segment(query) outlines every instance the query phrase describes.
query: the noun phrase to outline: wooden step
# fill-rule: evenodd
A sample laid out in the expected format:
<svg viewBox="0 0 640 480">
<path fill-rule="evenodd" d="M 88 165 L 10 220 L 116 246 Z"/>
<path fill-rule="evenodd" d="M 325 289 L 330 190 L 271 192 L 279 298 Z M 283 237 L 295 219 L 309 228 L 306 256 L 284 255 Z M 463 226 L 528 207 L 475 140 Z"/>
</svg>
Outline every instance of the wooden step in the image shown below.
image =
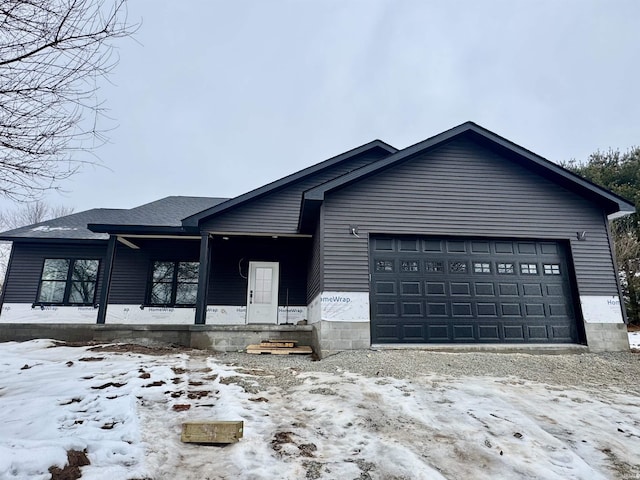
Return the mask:
<svg viewBox="0 0 640 480">
<path fill-rule="evenodd" d="M 267 340 L 260 343 L 260 347 L 267 348 L 288 348 L 295 347 L 298 341 L 290 340 Z"/>
<path fill-rule="evenodd" d="M 271 354 L 278 355 L 301 354 L 312 354 L 313 352 L 311 346 L 287 347 L 264 347 L 260 344 L 261 345 L 250 345 L 246 347 L 246 352 L 250 354 Z"/>
</svg>

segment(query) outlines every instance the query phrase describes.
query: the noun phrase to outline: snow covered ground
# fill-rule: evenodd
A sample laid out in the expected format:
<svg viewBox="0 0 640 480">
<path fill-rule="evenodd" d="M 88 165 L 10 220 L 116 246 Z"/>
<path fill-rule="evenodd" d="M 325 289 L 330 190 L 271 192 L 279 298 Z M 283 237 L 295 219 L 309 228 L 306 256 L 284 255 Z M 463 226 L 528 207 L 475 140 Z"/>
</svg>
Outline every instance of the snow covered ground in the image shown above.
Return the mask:
<svg viewBox="0 0 640 480">
<path fill-rule="evenodd" d="M 288 369 L 275 372 L 222 364 L 221 359 L 188 352 L 148 355 L 134 351 L 110 352 L 82 347 L 55 346 L 52 341 L 0 343 L 0 479 L 50 479 L 50 466 L 64 467 L 68 450 L 86 451 L 91 465 L 81 467 L 82 479 L 407 479 L 640 479 L 640 400 L 635 389 L 596 386 L 568 387 L 522 380 L 517 378 L 461 377 L 424 374 L 410 380 L 358 375 L 338 368 L 334 372 Z M 244 437 L 239 443 L 221 447 L 180 443 L 181 423 L 188 420 L 219 420 L 244 420 Z M 259 381 L 273 375 L 289 376 L 298 380 L 288 389 Z"/>
</svg>

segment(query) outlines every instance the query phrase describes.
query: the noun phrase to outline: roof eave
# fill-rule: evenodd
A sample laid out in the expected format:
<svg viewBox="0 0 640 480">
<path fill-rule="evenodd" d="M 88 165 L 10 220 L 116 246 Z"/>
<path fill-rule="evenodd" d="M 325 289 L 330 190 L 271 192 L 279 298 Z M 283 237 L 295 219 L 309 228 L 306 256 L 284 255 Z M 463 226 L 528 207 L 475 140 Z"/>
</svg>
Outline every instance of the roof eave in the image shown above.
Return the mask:
<svg viewBox="0 0 640 480">
<path fill-rule="evenodd" d="M 497 146 L 527 161 L 541 171 L 572 188 L 593 199 L 602 205 L 608 216 L 620 212 L 621 216 L 635 212 L 635 206 L 625 199 L 605 189 L 514 143 L 472 122 L 467 122 L 407 148 L 378 161 L 306 191 L 303 195 L 300 217 L 305 215 L 304 209 L 307 200 L 318 200 L 323 201 L 326 193 L 348 185 L 380 171 L 412 156 L 440 146 L 463 134 L 469 134 L 483 142 L 489 142 L 493 147 Z"/>
<path fill-rule="evenodd" d="M 228 200 L 208 209 L 191 216 L 184 218 L 182 222 L 183 227 L 198 227 L 199 223 L 204 219 L 220 213 L 226 210 L 283 188 L 292 183 L 323 170 L 343 161 L 376 148 L 382 149 L 392 155 L 396 153 L 398 149 L 380 140 L 375 140 L 370 142 L 299 171 L 239 196 Z"/>
<path fill-rule="evenodd" d="M 114 235 L 123 234 L 157 235 L 174 235 L 178 236 L 183 235 L 192 235 L 199 232 L 197 228 L 186 228 L 182 226 L 152 226 L 136 225 L 102 224 L 88 224 L 87 228 L 92 231 L 98 233 L 106 233 Z"/>
</svg>

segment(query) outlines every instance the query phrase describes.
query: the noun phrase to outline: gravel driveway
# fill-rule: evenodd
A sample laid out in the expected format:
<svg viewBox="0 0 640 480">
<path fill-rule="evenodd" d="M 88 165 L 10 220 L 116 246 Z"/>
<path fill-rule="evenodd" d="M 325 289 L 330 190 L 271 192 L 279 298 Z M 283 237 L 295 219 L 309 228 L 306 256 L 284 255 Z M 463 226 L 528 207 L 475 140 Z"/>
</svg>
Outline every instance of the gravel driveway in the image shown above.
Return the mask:
<svg viewBox="0 0 640 480">
<path fill-rule="evenodd" d="M 333 373 L 344 371 L 355 373 L 370 377 L 391 377 L 399 379 L 410 379 L 422 375 L 434 375 L 452 377 L 478 376 L 495 377 L 514 377 L 520 379 L 556 385 L 575 386 L 598 386 L 617 387 L 624 391 L 640 393 L 640 354 L 628 352 L 608 353 L 584 353 L 553 355 L 542 354 L 470 352 L 460 353 L 448 353 L 419 350 L 346 351 L 318 361 L 312 361 L 308 356 L 280 355 L 250 355 L 242 353 L 227 353 L 214 355 L 219 361 L 249 369 L 263 369 L 275 376 L 260 378 L 260 383 L 284 387 L 295 385 L 301 381 L 297 375 L 287 375 L 287 371 L 304 372 L 319 371 Z"/>
</svg>

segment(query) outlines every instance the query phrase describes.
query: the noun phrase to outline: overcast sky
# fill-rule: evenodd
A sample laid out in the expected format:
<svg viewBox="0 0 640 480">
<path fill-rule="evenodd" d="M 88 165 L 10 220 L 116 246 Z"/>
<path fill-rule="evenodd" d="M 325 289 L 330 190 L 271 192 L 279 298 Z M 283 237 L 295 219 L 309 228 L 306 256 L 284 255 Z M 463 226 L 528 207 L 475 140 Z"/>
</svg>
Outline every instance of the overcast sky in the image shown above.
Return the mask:
<svg viewBox="0 0 640 480">
<path fill-rule="evenodd" d="M 377 138 L 402 148 L 470 120 L 553 161 L 584 159 L 595 150 L 640 146 L 640 0 L 463 1 L 392 0 L 186 1 L 129 0 L 129 19 L 143 22 L 134 38 L 119 42 L 120 62 L 100 93 L 118 127 L 109 133 L 111 143 L 96 152 L 107 168 L 87 168 L 63 185 L 67 194 L 48 196 L 49 203 L 70 205 L 78 211 L 94 207 L 130 208 L 168 195 L 235 196 Z"/>
</svg>

